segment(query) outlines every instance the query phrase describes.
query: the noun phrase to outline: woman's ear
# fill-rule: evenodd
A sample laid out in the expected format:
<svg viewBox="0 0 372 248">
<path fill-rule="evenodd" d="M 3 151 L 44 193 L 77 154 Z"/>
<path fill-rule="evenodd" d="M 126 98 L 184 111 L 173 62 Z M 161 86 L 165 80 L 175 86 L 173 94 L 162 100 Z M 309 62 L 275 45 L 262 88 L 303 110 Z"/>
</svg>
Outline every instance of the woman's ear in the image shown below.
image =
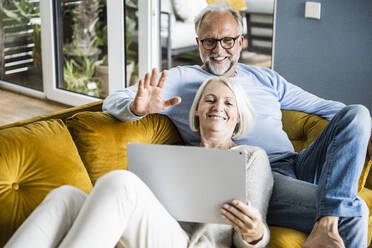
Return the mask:
<svg viewBox="0 0 372 248">
<path fill-rule="evenodd" d="M 238 131 L 240 128 L 240 122 L 238 122 L 235 127 L 233 133 L 234 136 Z"/>
</svg>

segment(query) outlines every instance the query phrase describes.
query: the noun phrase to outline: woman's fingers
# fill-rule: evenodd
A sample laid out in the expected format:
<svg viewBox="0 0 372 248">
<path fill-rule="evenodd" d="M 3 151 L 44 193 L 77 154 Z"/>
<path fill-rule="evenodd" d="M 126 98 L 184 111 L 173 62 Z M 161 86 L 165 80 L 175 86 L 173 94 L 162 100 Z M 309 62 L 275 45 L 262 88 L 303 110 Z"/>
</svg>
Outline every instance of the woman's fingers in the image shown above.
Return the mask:
<svg viewBox="0 0 372 248">
<path fill-rule="evenodd" d="M 249 201 L 248 201 L 245 203 L 242 202 L 238 200 L 233 200 L 232 202 L 233 206 L 234 206 L 238 209 L 245 215 L 249 217 L 250 219 L 255 220 L 260 219 L 260 217 L 259 213 L 256 208 L 253 207 Z"/>
<path fill-rule="evenodd" d="M 235 220 L 230 219 L 229 216 L 226 215 L 226 213 L 222 212 L 223 214 L 222 213 L 222 218 L 229 224 L 238 232 L 241 232 L 241 228 L 233 221 Z"/>
<path fill-rule="evenodd" d="M 224 212 L 225 210 L 225 215 L 232 221 L 242 228 L 253 228 L 254 226 L 251 219 L 247 216 L 241 211 L 234 206 L 228 204 L 224 204 L 223 207 Z"/>
<path fill-rule="evenodd" d="M 264 229 L 261 216 L 256 208 L 254 208 L 248 201 L 246 204 L 239 201 L 235 200 L 230 204 L 224 204 L 221 210 L 222 211 L 222 215 L 226 222 L 233 226 L 233 228 L 241 234 L 244 240 L 250 243 L 251 242 L 260 240 L 264 234 Z"/>
<path fill-rule="evenodd" d="M 243 221 L 242 221 L 229 211 L 222 209 L 222 213 L 226 220 L 233 226 L 235 230 L 245 229 L 246 227 Z"/>
</svg>

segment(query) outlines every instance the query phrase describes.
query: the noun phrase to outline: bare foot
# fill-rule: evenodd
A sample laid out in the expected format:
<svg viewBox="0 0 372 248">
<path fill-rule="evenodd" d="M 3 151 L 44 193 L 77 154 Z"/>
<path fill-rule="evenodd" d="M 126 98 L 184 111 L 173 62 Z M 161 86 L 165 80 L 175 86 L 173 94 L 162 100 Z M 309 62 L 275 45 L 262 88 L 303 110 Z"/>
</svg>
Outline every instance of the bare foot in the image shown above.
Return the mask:
<svg viewBox="0 0 372 248">
<path fill-rule="evenodd" d="M 301 248 L 345 248 L 344 243 L 338 232 L 338 221 L 339 217 L 333 216 L 325 216 L 318 220 L 315 224 L 310 234 L 303 244 Z"/>
</svg>

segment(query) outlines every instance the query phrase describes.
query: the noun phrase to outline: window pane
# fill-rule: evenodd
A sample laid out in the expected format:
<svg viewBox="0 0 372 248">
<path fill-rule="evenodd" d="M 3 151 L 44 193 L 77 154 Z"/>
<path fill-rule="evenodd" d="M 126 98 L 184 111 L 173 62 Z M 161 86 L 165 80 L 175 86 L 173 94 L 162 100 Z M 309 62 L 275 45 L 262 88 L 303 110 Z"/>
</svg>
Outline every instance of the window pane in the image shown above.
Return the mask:
<svg viewBox="0 0 372 248">
<path fill-rule="evenodd" d="M 125 0 L 125 24 L 126 30 L 125 34 L 126 44 L 126 85 L 129 86 L 137 83 L 138 79 L 138 15 L 138 0 Z"/>
<path fill-rule="evenodd" d="M 56 27 L 56 34 L 58 65 L 58 72 L 59 78 L 57 88 L 100 98 L 104 98 L 108 93 L 108 71 L 107 48 L 107 21 L 106 0 L 84 0 L 80 1 L 74 0 L 61 0 L 56 8 L 56 14 L 60 17 Z"/>
<path fill-rule="evenodd" d="M 30 0 L 10 1 L 0 0 L 0 80 L 43 91 L 42 76 L 41 45 L 41 25 L 39 0 Z"/>
</svg>

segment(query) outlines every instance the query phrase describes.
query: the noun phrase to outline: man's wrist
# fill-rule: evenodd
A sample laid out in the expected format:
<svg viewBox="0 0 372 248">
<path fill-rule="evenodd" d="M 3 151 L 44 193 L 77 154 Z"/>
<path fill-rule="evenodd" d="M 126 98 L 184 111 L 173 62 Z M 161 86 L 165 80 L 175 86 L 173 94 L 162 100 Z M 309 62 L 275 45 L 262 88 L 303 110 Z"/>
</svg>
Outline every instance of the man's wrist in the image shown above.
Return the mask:
<svg viewBox="0 0 372 248">
<path fill-rule="evenodd" d="M 139 114 L 134 111 L 133 108 L 133 102 L 132 102 L 129 107 L 129 109 L 133 115 L 140 117 L 145 116 L 143 114 Z"/>
</svg>

